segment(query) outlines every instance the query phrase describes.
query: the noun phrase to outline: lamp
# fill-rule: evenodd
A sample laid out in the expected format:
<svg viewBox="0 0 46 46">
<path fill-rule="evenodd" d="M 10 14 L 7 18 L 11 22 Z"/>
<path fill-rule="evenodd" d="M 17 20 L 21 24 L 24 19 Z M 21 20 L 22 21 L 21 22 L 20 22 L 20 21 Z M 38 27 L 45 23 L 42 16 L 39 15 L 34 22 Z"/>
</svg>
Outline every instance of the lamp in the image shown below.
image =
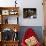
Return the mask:
<svg viewBox="0 0 46 46">
<path fill-rule="evenodd" d="M 17 3 L 16 1 L 18 0 L 15 0 L 15 8 Z"/>
</svg>

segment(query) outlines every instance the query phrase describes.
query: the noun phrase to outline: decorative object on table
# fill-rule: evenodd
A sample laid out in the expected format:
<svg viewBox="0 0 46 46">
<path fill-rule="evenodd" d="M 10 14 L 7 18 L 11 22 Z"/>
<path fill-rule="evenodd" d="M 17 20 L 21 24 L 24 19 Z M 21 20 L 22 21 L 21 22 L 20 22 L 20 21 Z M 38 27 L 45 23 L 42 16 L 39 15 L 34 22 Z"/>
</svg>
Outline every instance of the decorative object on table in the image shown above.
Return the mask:
<svg viewBox="0 0 46 46">
<path fill-rule="evenodd" d="M 9 14 L 12 15 L 17 15 L 19 13 L 17 11 L 12 9 L 13 10 L 10 10 Z"/>
<path fill-rule="evenodd" d="M 27 30 L 25 33 L 23 38 L 22 39 L 21 45 L 24 46 L 41 46 L 41 45 L 38 39 L 37 40 L 37 35 L 36 34 L 33 30 L 33 29 L 30 28 L 28 29 Z"/>
<path fill-rule="evenodd" d="M 25 18 L 29 18 L 33 16 L 33 18 L 37 18 L 36 13 L 36 8 L 23 8 L 23 17 Z"/>
<path fill-rule="evenodd" d="M 15 0 L 15 8 L 17 3 L 16 1 L 18 0 Z"/>
</svg>

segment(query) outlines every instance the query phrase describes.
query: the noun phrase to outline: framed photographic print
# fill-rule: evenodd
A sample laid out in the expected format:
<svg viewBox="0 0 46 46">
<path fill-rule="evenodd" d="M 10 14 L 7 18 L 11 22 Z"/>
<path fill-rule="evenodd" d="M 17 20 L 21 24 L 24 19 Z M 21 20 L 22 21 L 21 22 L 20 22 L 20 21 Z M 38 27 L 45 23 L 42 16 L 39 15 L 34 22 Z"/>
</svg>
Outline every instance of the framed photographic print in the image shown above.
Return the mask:
<svg viewBox="0 0 46 46">
<path fill-rule="evenodd" d="M 34 19 L 35 18 L 38 16 L 36 16 L 37 12 L 36 14 L 36 8 L 23 8 L 23 18 L 30 18 L 32 15 Z"/>
<path fill-rule="evenodd" d="M 2 10 L 2 15 L 9 15 L 9 10 Z"/>
</svg>

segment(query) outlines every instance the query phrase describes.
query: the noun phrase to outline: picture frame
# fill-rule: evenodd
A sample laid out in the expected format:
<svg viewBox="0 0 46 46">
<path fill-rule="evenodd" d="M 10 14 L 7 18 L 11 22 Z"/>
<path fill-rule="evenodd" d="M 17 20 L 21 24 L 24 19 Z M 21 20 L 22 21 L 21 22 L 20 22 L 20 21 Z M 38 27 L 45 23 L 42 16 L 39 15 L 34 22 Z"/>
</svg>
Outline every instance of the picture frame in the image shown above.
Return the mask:
<svg viewBox="0 0 46 46">
<path fill-rule="evenodd" d="M 32 18 L 37 18 L 37 16 L 36 13 L 37 15 L 36 10 L 37 12 L 36 8 L 23 8 L 23 18 L 29 18 L 34 17 Z"/>
<path fill-rule="evenodd" d="M 2 15 L 9 15 L 9 10 L 2 10 Z"/>
</svg>

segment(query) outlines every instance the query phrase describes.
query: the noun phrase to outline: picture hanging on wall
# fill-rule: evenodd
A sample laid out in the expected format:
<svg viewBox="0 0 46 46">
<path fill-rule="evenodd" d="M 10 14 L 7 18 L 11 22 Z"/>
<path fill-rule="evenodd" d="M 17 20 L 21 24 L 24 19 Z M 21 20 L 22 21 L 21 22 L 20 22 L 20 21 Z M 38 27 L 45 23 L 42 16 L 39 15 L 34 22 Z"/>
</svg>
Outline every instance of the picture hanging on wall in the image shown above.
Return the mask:
<svg viewBox="0 0 46 46">
<path fill-rule="evenodd" d="M 37 18 L 36 12 L 36 8 L 23 8 L 23 18 L 29 18 L 34 17 L 32 18 Z"/>
</svg>

